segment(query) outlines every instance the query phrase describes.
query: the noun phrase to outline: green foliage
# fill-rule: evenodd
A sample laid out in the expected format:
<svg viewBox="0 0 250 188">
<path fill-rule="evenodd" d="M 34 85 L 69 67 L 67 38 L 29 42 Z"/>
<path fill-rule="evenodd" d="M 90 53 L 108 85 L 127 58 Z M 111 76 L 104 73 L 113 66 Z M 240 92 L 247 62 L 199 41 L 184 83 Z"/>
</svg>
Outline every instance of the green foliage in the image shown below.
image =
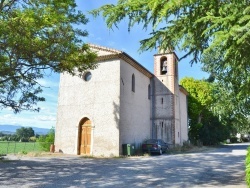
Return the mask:
<svg viewBox="0 0 250 188">
<path fill-rule="evenodd" d="M 5 135 L 5 134 L 1 132 L 0 133 L 0 137 L 6 136 Z"/>
<path fill-rule="evenodd" d="M 25 128 L 27 127 L 22 127 L 16 130 L 16 136 L 22 141 L 27 141 L 25 142 L 29 141 L 29 138 L 34 136 L 35 134 L 34 135 L 34 131 L 31 127 Z"/>
<path fill-rule="evenodd" d="M 181 151 L 188 151 L 192 149 L 193 147 L 194 146 L 187 141 L 186 141 L 182 143 L 184 144 L 181 146 Z"/>
<path fill-rule="evenodd" d="M 235 136 L 234 136 L 230 138 L 230 142 L 233 143 L 237 143 L 238 138 Z"/>
<path fill-rule="evenodd" d="M 38 95 L 42 92 L 42 86 L 37 81 L 52 72 L 66 72 L 73 75 L 80 74 L 86 70 L 95 68 L 96 64 L 94 62 L 96 54 L 90 51 L 88 45 L 83 43 L 83 37 L 87 36 L 86 30 L 77 29 L 75 26 L 80 24 L 85 25 L 88 21 L 84 15 L 76 9 L 76 4 L 74 0 L 52 0 L 48 1 L 40 0 L 13 0 L 11 1 L 1 1 L 0 6 L 0 97 L 0 108 L 9 107 L 16 113 L 25 110 L 38 111 L 37 102 L 46 100 L 45 98 Z"/>
<path fill-rule="evenodd" d="M 203 60 L 204 64 L 203 69 L 208 72 L 212 72 L 212 75 L 216 77 L 217 91 L 215 94 L 220 96 L 217 97 L 217 103 L 218 103 L 217 107 L 221 114 L 228 114 L 229 110 L 231 112 L 240 118 L 240 116 L 244 116 L 243 119 L 246 119 L 246 116 L 249 115 L 250 104 L 249 101 L 249 91 L 243 91 L 247 88 L 249 78 L 247 70 L 249 68 L 238 65 L 232 68 L 228 67 L 228 65 L 221 65 L 220 63 L 221 59 L 221 55 L 219 49 L 214 49 L 214 52 L 212 52 L 203 56 Z M 227 108 L 223 108 L 226 104 Z M 223 93 L 223 95 L 220 94 Z"/>
<path fill-rule="evenodd" d="M 192 143 L 196 145 L 198 145 L 198 143 L 196 143 L 200 141 L 200 131 L 203 125 L 201 124 L 203 123 L 195 123 L 197 124 L 193 123 L 189 123 L 191 124 L 188 126 L 190 126 L 188 134 L 189 138 L 189 139 L 191 142 Z"/>
<path fill-rule="evenodd" d="M 26 155 L 27 155 L 28 152 L 26 151 L 21 151 L 21 154 Z"/>
<path fill-rule="evenodd" d="M 248 147 L 246 158 L 246 163 L 245 161 L 246 167 L 246 171 L 245 169 L 246 173 L 246 181 L 249 188 L 250 186 L 250 147 Z"/>
<path fill-rule="evenodd" d="M 212 74 L 219 83 L 230 91 L 230 99 L 235 99 L 231 104 L 244 111 L 245 115 L 249 114 L 250 110 L 249 92 L 250 80 L 249 76 L 250 70 L 250 55 L 249 51 L 250 47 L 250 1 L 216 0 L 205 1 L 191 0 L 184 0 L 180 1 L 172 0 L 165 1 L 165 0 L 120 0 L 115 4 L 110 4 L 106 5 L 90 12 L 95 16 L 102 15 L 106 21 L 108 28 L 117 27 L 122 20 L 128 19 L 128 29 L 130 30 L 134 25 L 141 24 L 145 30 L 149 30 L 150 34 L 149 38 L 141 40 L 141 50 L 153 49 L 157 47 L 161 49 L 178 49 L 187 53 L 181 59 L 191 55 L 191 63 L 201 61 L 204 65 L 204 70 Z"/>
<path fill-rule="evenodd" d="M 211 107 L 215 99 L 213 94 L 214 88 L 213 84 L 205 81 L 206 80 L 197 80 L 193 78 L 190 78 L 186 77 L 181 80 L 180 83 L 188 92 L 189 93 L 188 98 L 188 114 L 190 119 L 195 122 L 200 123 L 200 120 L 203 115 L 203 111 Z"/>
<path fill-rule="evenodd" d="M 0 138 L 0 141 L 20 141 L 20 137 L 15 134 L 13 135 L 5 135 Z"/>
<path fill-rule="evenodd" d="M 218 108 L 218 103 L 219 97 L 223 97 L 224 93 L 223 92 L 219 92 L 218 87 L 215 83 L 208 82 L 204 80 L 196 80 L 192 78 L 185 78 L 181 80 L 181 85 L 189 92 L 188 99 L 188 115 L 190 119 L 189 124 L 189 137 L 190 141 L 194 144 L 198 144 L 200 142 L 205 145 L 216 145 L 230 137 L 230 134 L 233 133 L 232 124 L 229 123 L 230 120 L 232 120 L 230 113 L 224 116 L 222 116 L 221 110 L 228 107 L 224 104 L 222 109 L 221 103 Z"/>
<path fill-rule="evenodd" d="M 203 145 L 216 145 L 224 141 L 230 137 L 231 130 L 230 126 L 226 125 L 223 124 L 219 119 L 219 118 L 210 112 L 207 112 L 203 119 L 202 120 L 202 126 L 199 133 L 200 139 L 202 141 Z"/>
<path fill-rule="evenodd" d="M 33 136 L 29 138 L 29 141 L 32 142 L 36 142 L 36 138 L 37 137 Z"/>
<path fill-rule="evenodd" d="M 46 135 L 42 135 L 39 137 L 37 141 L 39 142 L 41 147 L 42 147 L 44 151 L 49 151 L 50 149 L 50 145 L 53 144 L 54 144 L 55 134 L 55 130 L 53 126 L 50 130 L 50 132 Z"/>
</svg>

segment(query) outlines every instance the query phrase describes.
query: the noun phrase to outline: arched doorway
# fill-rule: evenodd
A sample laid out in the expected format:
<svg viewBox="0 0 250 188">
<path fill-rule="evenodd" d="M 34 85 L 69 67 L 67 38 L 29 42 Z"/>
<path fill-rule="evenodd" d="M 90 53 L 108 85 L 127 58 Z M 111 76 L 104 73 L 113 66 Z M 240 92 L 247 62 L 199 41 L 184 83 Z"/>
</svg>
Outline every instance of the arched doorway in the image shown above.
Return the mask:
<svg viewBox="0 0 250 188">
<path fill-rule="evenodd" d="M 78 150 L 78 154 L 81 155 L 89 155 L 91 151 L 91 137 L 92 129 L 91 122 L 88 118 L 84 118 L 80 121 L 79 128 L 79 139 L 78 144 L 79 142 Z"/>
</svg>

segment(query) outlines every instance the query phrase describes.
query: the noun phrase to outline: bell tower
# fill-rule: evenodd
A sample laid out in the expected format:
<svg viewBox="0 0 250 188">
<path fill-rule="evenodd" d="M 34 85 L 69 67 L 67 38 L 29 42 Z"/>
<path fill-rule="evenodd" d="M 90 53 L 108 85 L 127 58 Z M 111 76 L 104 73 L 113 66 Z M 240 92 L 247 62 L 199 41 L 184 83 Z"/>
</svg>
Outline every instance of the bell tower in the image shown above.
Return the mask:
<svg viewBox="0 0 250 188">
<path fill-rule="evenodd" d="M 177 92 L 175 90 L 176 88 L 178 92 L 178 87 L 174 87 L 177 86 L 179 81 L 178 78 L 178 59 L 177 55 L 173 52 L 169 50 L 167 50 L 164 52 L 160 51 L 158 54 L 154 55 L 154 75 L 173 93 Z"/>
<path fill-rule="evenodd" d="M 152 112 L 152 137 L 155 138 L 161 139 L 168 143 L 176 144 L 176 140 L 180 135 L 179 108 L 179 96 L 178 63 L 178 57 L 174 52 L 170 50 L 160 51 L 154 55 L 154 74 L 155 76 L 153 81 L 154 91 L 153 89 Z"/>
</svg>

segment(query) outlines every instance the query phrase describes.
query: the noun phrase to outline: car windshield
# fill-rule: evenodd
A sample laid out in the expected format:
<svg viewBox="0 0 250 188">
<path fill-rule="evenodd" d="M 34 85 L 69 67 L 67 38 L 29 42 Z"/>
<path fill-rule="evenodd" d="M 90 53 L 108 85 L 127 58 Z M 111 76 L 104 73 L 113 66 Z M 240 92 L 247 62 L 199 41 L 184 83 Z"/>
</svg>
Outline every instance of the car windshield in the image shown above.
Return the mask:
<svg viewBox="0 0 250 188">
<path fill-rule="evenodd" d="M 144 143 L 149 144 L 157 144 L 159 142 L 155 139 L 151 139 L 149 140 L 148 140 Z"/>
</svg>

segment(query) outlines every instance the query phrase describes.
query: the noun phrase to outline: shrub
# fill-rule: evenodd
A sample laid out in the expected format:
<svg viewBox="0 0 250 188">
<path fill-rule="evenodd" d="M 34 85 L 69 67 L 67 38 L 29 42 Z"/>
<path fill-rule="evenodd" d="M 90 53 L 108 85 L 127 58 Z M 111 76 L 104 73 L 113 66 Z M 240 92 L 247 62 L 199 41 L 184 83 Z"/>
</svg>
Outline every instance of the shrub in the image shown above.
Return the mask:
<svg viewBox="0 0 250 188">
<path fill-rule="evenodd" d="M 21 151 L 21 154 L 26 155 L 27 155 L 28 152 L 26 151 Z"/>
<path fill-rule="evenodd" d="M 50 149 L 50 145 L 53 144 L 54 144 L 55 133 L 55 129 L 52 127 L 50 131 L 47 135 L 43 135 L 39 137 L 38 141 L 43 149 L 45 151 L 49 151 Z"/>
<path fill-rule="evenodd" d="M 246 164 L 245 162 L 246 168 L 246 181 L 249 188 L 250 186 L 250 147 L 248 147 L 246 158 Z"/>
<path fill-rule="evenodd" d="M 29 138 L 24 138 L 24 137 L 20 139 L 19 142 L 28 142 L 29 140 Z"/>
<path fill-rule="evenodd" d="M 231 137 L 230 140 L 231 143 L 237 143 L 238 138 L 236 137 Z"/>
<path fill-rule="evenodd" d="M 44 151 L 49 151 L 50 150 L 50 146 L 52 143 L 46 141 L 46 139 L 47 135 L 41 135 L 38 140 L 38 141 L 40 145 Z"/>
<path fill-rule="evenodd" d="M 34 136 L 32 137 L 30 137 L 29 140 L 31 142 L 36 142 L 36 137 Z"/>
<path fill-rule="evenodd" d="M 190 142 L 186 141 L 184 141 L 182 146 L 181 149 L 183 151 L 187 151 L 193 148 L 193 146 Z"/>
</svg>

